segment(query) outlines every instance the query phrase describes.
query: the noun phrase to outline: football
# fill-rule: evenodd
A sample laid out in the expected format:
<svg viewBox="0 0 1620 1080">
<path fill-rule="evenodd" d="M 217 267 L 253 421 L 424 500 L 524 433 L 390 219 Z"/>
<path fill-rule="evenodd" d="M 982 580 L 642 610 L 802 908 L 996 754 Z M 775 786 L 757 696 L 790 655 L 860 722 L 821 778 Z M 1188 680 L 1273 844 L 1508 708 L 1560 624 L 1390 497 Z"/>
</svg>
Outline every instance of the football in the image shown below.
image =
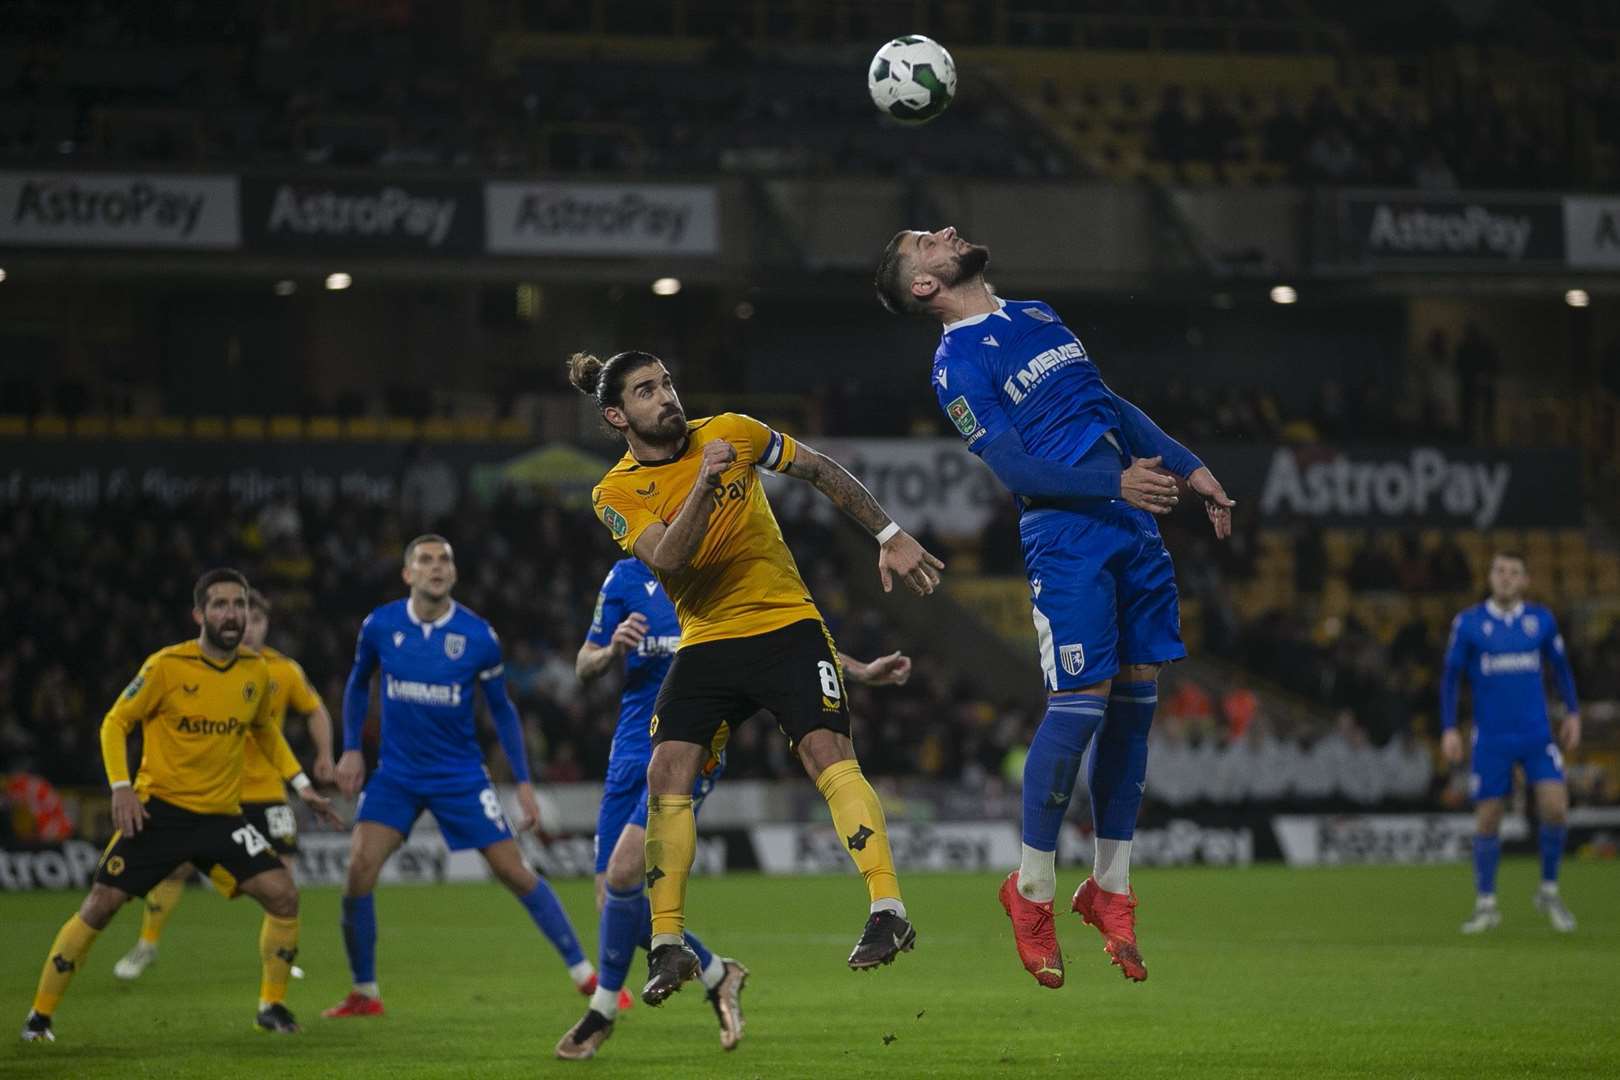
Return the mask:
<svg viewBox="0 0 1620 1080">
<path fill-rule="evenodd" d="M 877 51 L 869 70 L 869 93 L 874 103 L 882 112 L 903 123 L 922 123 L 937 117 L 949 106 L 955 95 L 957 82 L 954 62 L 946 49 L 928 37 L 917 35 L 907 35 L 893 39 Z"/>
</svg>

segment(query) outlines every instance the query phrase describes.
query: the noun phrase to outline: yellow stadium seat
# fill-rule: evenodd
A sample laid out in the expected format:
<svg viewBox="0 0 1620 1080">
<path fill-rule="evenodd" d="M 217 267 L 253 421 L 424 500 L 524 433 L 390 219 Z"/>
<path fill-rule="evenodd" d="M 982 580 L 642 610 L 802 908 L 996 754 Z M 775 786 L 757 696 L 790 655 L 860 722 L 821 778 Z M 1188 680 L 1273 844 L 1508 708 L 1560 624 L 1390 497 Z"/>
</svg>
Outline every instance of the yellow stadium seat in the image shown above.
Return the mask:
<svg viewBox="0 0 1620 1080">
<path fill-rule="evenodd" d="M 311 417 L 305 425 L 305 437 L 312 440 L 335 440 L 340 438 L 343 432 L 342 421 L 335 417 Z"/>
</svg>

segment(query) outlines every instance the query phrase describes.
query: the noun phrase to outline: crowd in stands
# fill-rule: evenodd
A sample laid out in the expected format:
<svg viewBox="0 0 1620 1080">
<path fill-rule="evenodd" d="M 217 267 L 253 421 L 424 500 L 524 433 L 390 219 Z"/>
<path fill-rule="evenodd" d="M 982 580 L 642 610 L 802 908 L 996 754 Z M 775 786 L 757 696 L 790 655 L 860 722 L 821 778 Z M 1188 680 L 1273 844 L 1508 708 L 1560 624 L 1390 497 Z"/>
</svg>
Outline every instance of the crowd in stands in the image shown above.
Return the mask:
<svg viewBox="0 0 1620 1080">
<path fill-rule="evenodd" d="M 1363 94 L 1339 95 L 1322 86 L 1303 103 L 1282 90 L 1267 102 L 1246 91 L 1227 96 L 1207 88 L 1194 95 L 1179 85 L 1165 88 L 1149 121 L 1149 156 L 1168 163 L 1183 182 L 1189 162 L 1207 163 L 1217 180 L 1225 180 L 1228 167 L 1256 159 L 1277 167 L 1277 179 L 1298 184 L 1410 188 L 1441 193 L 1464 187 L 1483 189 L 1566 187 L 1575 182 L 1573 153 L 1568 141 L 1549 137 L 1544 108 L 1524 98 L 1503 100 L 1489 83 L 1481 82 L 1444 95 L 1383 98 Z M 1130 112 L 1142 107 L 1135 91 L 1126 86 L 1118 91 Z"/>
<path fill-rule="evenodd" d="M 903 175 L 1062 176 L 1077 171 L 1066 145 L 965 71 L 964 91 L 945 118 L 921 131 L 881 123 L 852 73 L 866 58 L 848 51 L 886 32 L 872 14 L 850 4 L 839 19 L 789 14 L 782 35 L 757 36 L 757 22 L 715 5 L 691 5 L 684 31 L 713 43 L 697 61 L 497 59 L 487 42 L 469 43 L 454 7 L 378 4 L 310 7 L 297 18 L 247 3 L 122 6 L 99 0 L 33 0 L 9 5 L 0 29 L 0 160 L 288 163 L 395 168 L 633 172 L 899 173 Z M 1593 157 L 1569 126 L 1579 114 L 1598 146 L 1620 145 L 1620 78 L 1598 66 L 1594 77 L 1567 76 L 1566 101 L 1504 91 L 1490 75 L 1424 85 L 1319 87 L 1311 94 L 1269 89 L 1045 83 L 1040 95 L 1048 106 L 1063 103 L 1087 130 L 1099 123 L 1126 134 L 1181 181 L 1196 162 L 1224 181 L 1234 166 L 1248 176 L 1298 183 L 1411 187 L 1423 189 L 1564 187 L 1594 179 L 1611 159 Z M 1141 49 L 1150 44 L 1109 5 L 1012 4 L 1001 22 L 961 5 L 945 5 L 939 30 L 947 39 L 1061 47 L 1083 43 L 1073 32 L 1096 19 L 1084 45 Z M 1178 30 L 1226 48 L 1221 21 L 1303 28 L 1328 24 L 1246 3 L 1152 4 L 1132 14 L 1164 20 L 1162 48 L 1198 48 Z M 599 32 L 593 4 L 521 4 L 485 31 Z M 667 5 L 637 19 L 637 34 L 675 34 Z"/>
<path fill-rule="evenodd" d="M 188 613 L 190 584 L 202 566 L 239 565 L 274 601 L 271 643 L 301 661 L 330 708 L 339 709 L 358 622 L 377 604 L 403 595 L 399 562 L 405 540 L 433 525 L 452 536 L 461 573 L 456 598 L 491 620 L 503 635 L 509 685 L 524 721 L 532 770 L 545 783 L 600 779 L 616 720 L 616 677 L 581 685 L 573 661 L 591 618 L 595 589 L 618 554 L 585 506 L 506 495 L 487 505 L 466 498 L 437 520 L 431 501 L 413 500 L 390 514 L 283 500 L 246 508 L 213 491 L 168 506 L 114 499 L 88 510 L 24 501 L 0 517 L 0 557 L 17 570 L 0 587 L 0 753 L 13 767 L 65 786 L 100 786 L 100 717 L 151 650 L 195 635 Z M 1166 677 L 1154 761 L 1154 796 L 1172 805 L 1253 801 L 1421 804 L 1436 781 L 1426 735 L 1436 734 L 1437 677 L 1444 629 L 1414 617 L 1387 642 L 1351 617 L 1326 635 L 1307 619 L 1308 602 L 1250 616 L 1233 610 L 1228 588 L 1253 578 L 1259 537 L 1251 522 L 1227 544 L 1213 545 L 1187 516 L 1166 528 L 1184 595 L 1203 605 L 1203 653 L 1233 666 L 1220 686 L 1177 670 Z M 999 701 L 923 641 L 904 639 L 877 609 L 856 599 L 834 529 L 809 517 L 784 521 L 802 571 L 845 652 L 864 660 L 899 648 L 914 657 L 914 677 L 902 688 L 850 688 L 865 768 L 875 776 L 918 777 L 968 785 L 1016 784 L 1018 764 L 1039 720 L 1039 698 Z M 1454 542 L 1423 552 L 1407 539 L 1376 536 L 1358 552 L 1348 573 L 1357 591 L 1460 594 L 1475 587 Z M 730 748 L 729 776 L 756 778 L 796 775 L 798 768 L 771 724 L 743 724 Z M 1620 698 L 1619 625 L 1598 640 L 1573 645 L 1584 698 Z M 1270 700 L 1278 692 L 1330 708 L 1340 717 L 1331 727 L 1278 729 Z M 1295 547 L 1296 586 L 1307 601 L 1321 589 L 1325 563 L 1319 534 L 1304 529 Z M 984 572 L 1020 573 L 1008 522 L 993 522 L 985 533 Z M 498 777 L 505 767 L 486 724 L 486 753 Z M 294 746 L 310 752 L 296 724 Z"/>
<path fill-rule="evenodd" d="M 507 498 L 487 506 L 465 499 L 444 519 L 281 501 L 245 510 L 217 492 L 166 505 L 113 499 L 89 511 L 39 501 L 10 506 L 0 522 L 0 554 L 15 570 L 0 587 L 0 758 L 66 786 L 103 783 L 98 736 L 101 717 L 150 652 L 196 634 L 189 615 L 191 583 L 202 567 L 229 564 L 243 569 L 274 603 L 270 643 L 301 661 L 329 708 L 338 712 L 359 623 L 376 604 L 402 596 L 401 555 L 406 540 L 434 524 L 453 539 L 461 578 L 454 595 L 497 627 L 505 644 L 508 682 L 525 724 L 534 772 L 550 782 L 602 777 L 617 715 L 615 678 L 584 686 L 574 676 L 574 657 L 590 623 L 596 589 L 618 554 L 588 509 Z M 943 713 L 958 685 L 921 644 L 898 641 L 877 612 L 850 603 L 832 545 L 812 521 L 789 530 L 806 576 L 845 651 L 864 659 L 903 647 L 916 658 L 918 677 L 902 691 L 851 691 L 861 722 L 894 735 L 894 747 L 871 756 L 873 771 L 961 770 L 958 744 L 946 761 L 922 734 Z M 796 770 L 772 727 L 745 724 L 731 753 L 733 775 L 772 775 Z M 492 741 L 491 764 L 504 768 Z"/>
</svg>

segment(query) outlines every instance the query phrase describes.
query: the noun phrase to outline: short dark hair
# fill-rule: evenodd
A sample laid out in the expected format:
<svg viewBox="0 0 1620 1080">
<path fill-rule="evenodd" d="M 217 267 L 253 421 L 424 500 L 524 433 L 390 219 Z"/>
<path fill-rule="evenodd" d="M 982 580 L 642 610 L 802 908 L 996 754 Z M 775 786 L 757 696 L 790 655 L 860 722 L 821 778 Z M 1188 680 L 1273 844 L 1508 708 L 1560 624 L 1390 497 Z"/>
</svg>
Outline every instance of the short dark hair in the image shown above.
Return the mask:
<svg viewBox="0 0 1620 1080">
<path fill-rule="evenodd" d="M 922 304 L 911 294 L 908 281 L 904 280 L 907 261 L 899 246 L 909 230 L 902 230 L 895 235 L 884 249 L 878 263 L 874 279 L 874 285 L 880 302 L 887 311 L 894 314 L 920 314 L 926 312 L 926 306 Z"/>
<path fill-rule="evenodd" d="M 222 568 L 209 569 L 197 579 L 193 591 L 194 605 L 197 610 L 203 610 L 206 605 L 210 588 L 215 585 L 223 583 L 233 583 L 241 586 L 245 593 L 251 594 L 251 587 L 246 576 L 234 568 Z"/>
<path fill-rule="evenodd" d="M 411 561 L 417 547 L 425 543 L 440 543 L 453 550 L 453 546 L 447 538 L 439 534 L 433 533 L 427 533 L 415 537 L 405 546 L 403 554 L 403 561 L 407 566 Z"/>
<path fill-rule="evenodd" d="M 257 610 L 268 616 L 272 610 L 272 604 L 264 594 L 255 588 L 249 588 L 247 597 L 250 610 Z"/>
<path fill-rule="evenodd" d="M 1526 571 L 1528 570 L 1528 562 L 1525 556 L 1521 552 L 1514 550 L 1505 549 L 1494 552 L 1492 556 L 1492 562 L 1496 559 L 1509 559 L 1519 562 Z"/>
</svg>

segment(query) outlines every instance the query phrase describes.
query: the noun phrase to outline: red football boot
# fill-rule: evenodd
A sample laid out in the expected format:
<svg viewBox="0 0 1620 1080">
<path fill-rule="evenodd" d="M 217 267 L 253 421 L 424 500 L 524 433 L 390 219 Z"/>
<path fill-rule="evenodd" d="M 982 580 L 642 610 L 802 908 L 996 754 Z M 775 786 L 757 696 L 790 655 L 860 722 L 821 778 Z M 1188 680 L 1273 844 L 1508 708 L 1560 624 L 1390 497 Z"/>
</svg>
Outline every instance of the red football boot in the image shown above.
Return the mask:
<svg viewBox="0 0 1620 1080">
<path fill-rule="evenodd" d="M 380 998 L 374 998 L 352 990 L 339 1004 L 323 1011 L 322 1016 L 326 1018 L 369 1017 L 384 1015 L 384 1008 Z"/>
<path fill-rule="evenodd" d="M 1134 910 L 1138 902 L 1133 889 L 1126 893 L 1113 893 L 1102 890 L 1093 877 L 1088 877 L 1073 897 L 1072 910 L 1081 915 L 1084 922 L 1098 928 L 1105 938 L 1105 949 L 1114 965 L 1119 966 L 1127 979 L 1139 982 L 1147 979 L 1147 972 L 1138 948 L 1134 928 Z"/>
<path fill-rule="evenodd" d="M 1041 903 L 1023 897 L 1017 887 L 1018 874 L 1016 870 L 1008 875 L 999 891 L 1001 904 L 1012 922 L 1018 955 L 1024 967 L 1043 987 L 1057 989 L 1064 983 L 1064 961 L 1055 930 L 1052 901 Z"/>
<path fill-rule="evenodd" d="M 575 984 L 581 994 L 588 997 L 592 996 L 598 987 L 598 975 L 594 971 L 584 983 Z M 634 1003 L 634 998 L 627 989 L 621 988 L 618 995 L 618 1005 L 620 1012 L 630 1009 Z"/>
</svg>

